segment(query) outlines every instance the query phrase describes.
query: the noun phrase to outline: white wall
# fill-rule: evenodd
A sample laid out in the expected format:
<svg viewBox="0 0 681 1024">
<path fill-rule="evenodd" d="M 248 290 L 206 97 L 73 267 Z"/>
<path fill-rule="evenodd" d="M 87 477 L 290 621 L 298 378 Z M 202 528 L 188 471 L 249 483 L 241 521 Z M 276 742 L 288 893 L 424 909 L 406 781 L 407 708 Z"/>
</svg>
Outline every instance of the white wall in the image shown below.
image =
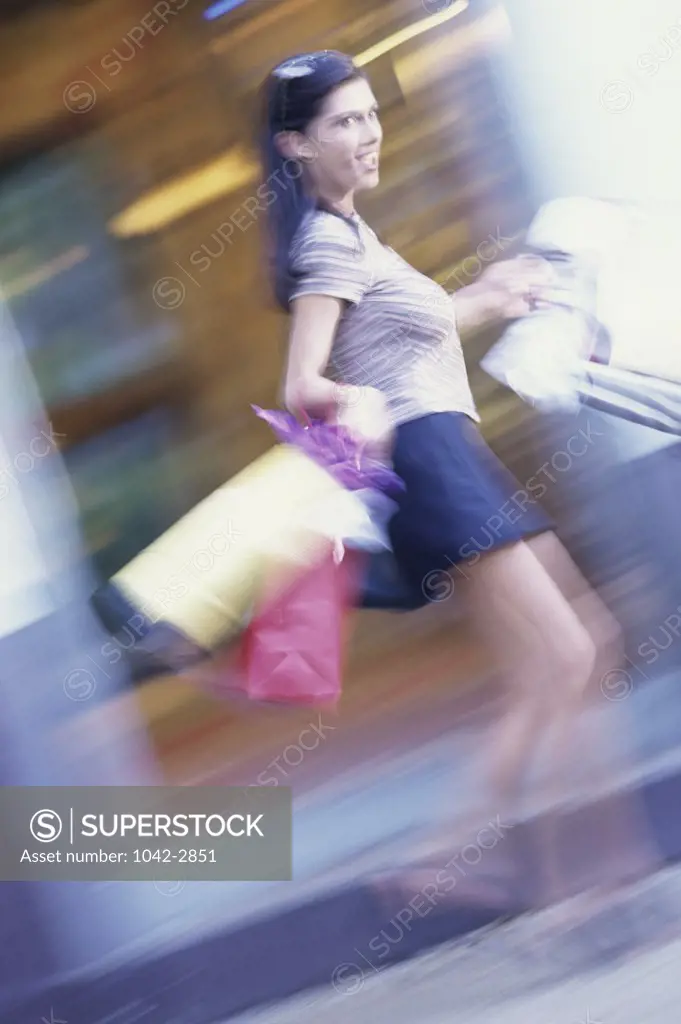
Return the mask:
<svg viewBox="0 0 681 1024">
<path fill-rule="evenodd" d="M 507 59 L 501 59 L 498 68 L 504 90 L 522 140 L 539 199 L 571 194 L 599 195 L 650 203 L 676 202 L 681 180 L 681 3 L 677 0 L 503 0 L 514 37 Z"/>
</svg>

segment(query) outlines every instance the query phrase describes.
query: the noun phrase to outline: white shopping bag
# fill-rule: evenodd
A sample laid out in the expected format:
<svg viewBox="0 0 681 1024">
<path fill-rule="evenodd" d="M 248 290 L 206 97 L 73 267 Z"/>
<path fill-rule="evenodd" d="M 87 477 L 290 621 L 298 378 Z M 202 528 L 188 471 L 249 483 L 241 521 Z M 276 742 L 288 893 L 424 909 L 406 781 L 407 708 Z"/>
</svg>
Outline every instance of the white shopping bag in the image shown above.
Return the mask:
<svg viewBox="0 0 681 1024">
<path fill-rule="evenodd" d="M 481 362 L 483 370 L 518 394 L 524 401 L 546 411 L 561 409 L 575 412 L 579 406 L 578 384 L 584 374 L 584 361 L 591 353 L 598 326 L 596 311 L 598 266 L 602 255 L 603 237 L 608 235 L 613 214 L 601 202 L 576 198 L 556 200 L 546 204 L 539 210 L 528 231 L 527 244 L 534 252 L 542 255 L 552 268 L 552 283 L 542 294 L 541 308 L 513 323 Z"/>
<path fill-rule="evenodd" d="M 365 489 L 357 491 L 341 491 L 314 503 L 305 518 L 306 528 L 322 537 L 341 542 L 346 548 L 371 552 L 391 550 L 387 525 L 396 508 L 395 502 L 381 492 L 373 489 Z"/>
<path fill-rule="evenodd" d="M 508 387 L 527 403 L 547 411 L 557 409 L 576 410 L 580 403 L 577 387 L 583 365 L 580 354 L 584 328 L 580 317 L 564 307 L 553 307 L 535 312 L 511 325 L 502 338 L 488 353 L 481 362 L 482 369 L 496 380 Z"/>
</svg>

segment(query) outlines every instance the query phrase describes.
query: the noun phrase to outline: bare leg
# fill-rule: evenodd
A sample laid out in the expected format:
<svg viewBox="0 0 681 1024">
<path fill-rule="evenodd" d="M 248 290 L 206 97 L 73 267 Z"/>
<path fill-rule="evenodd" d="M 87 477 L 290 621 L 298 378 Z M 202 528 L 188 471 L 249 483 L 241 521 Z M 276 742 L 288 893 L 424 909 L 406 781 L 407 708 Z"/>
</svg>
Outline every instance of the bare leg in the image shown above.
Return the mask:
<svg viewBox="0 0 681 1024">
<path fill-rule="evenodd" d="M 593 883 L 611 888 L 660 867 L 661 857 L 649 829 L 644 810 L 636 794 L 617 786 L 616 773 L 625 769 L 624 759 L 618 753 L 626 739 L 621 733 L 625 725 L 620 714 L 617 718 L 618 744 L 613 743 L 613 737 L 608 727 L 608 711 L 616 710 L 607 702 L 603 685 L 609 671 L 621 663 L 623 652 L 619 628 L 614 618 L 581 574 L 555 536 L 547 533 L 532 540 L 530 545 L 548 573 L 555 579 L 592 638 L 597 654 L 587 691 L 588 703 L 600 706 L 598 715 L 590 715 L 588 721 L 589 733 L 581 743 L 573 721 L 557 721 L 557 731 L 551 739 L 557 769 L 573 760 L 575 754 L 593 790 L 611 793 L 595 834 L 590 836 L 594 867 Z"/>
<path fill-rule="evenodd" d="M 620 632 L 617 623 L 583 577 L 555 536 L 548 534 L 486 554 L 475 563 L 462 566 L 466 581 L 463 588 L 474 628 L 502 674 L 506 692 L 506 710 L 493 729 L 480 756 L 486 797 L 467 822 L 453 823 L 427 844 L 424 851 L 440 860 L 464 846 L 489 817 L 500 815 L 510 822 L 515 816 L 514 802 L 522 793 L 524 778 L 542 742 L 548 749 L 545 802 L 558 808 L 570 792 L 569 769 L 588 760 L 578 741 L 580 714 L 589 699 L 604 699 L 597 682 L 617 664 L 620 654 Z M 635 876 L 656 865 L 654 847 L 646 843 L 642 816 L 625 797 L 626 808 L 613 805 L 598 829 L 607 832 L 612 852 L 628 853 L 610 875 Z M 546 825 L 541 835 L 543 886 L 539 902 L 551 902 L 576 891 L 576 879 L 567 877 L 560 856 L 560 817 L 557 813 L 543 816 Z M 587 777 L 594 788 L 604 781 L 595 772 Z M 599 880 L 592 876 L 587 884 L 594 884 Z M 621 868 L 628 860 L 631 870 Z"/>
<path fill-rule="evenodd" d="M 518 794 L 538 743 L 550 728 L 574 718 L 580 708 L 597 659 L 596 645 L 552 576 L 537 556 L 531 543 L 520 543 L 489 554 L 466 568 L 468 601 L 473 623 L 481 639 L 504 675 L 508 701 L 508 712 L 498 724 L 486 751 L 484 769 L 490 793 L 506 802 Z"/>
<path fill-rule="evenodd" d="M 577 714 L 596 661 L 596 646 L 568 601 L 529 543 L 517 543 L 482 556 L 473 564 L 465 565 L 464 593 L 473 626 L 502 674 L 506 691 L 506 711 L 491 732 L 480 757 L 485 796 L 483 805 L 476 808 L 473 821 L 453 826 L 431 846 L 430 854 L 439 847 L 439 854 L 470 841 L 475 830 L 497 815 L 512 820 L 515 816 L 514 799 L 521 794 L 524 778 L 542 737 L 554 728 L 563 734 Z"/>
<path fill-rule="evenodd" d="M 621 631 L 618 622 L 581 573 L 554 533 L 545 533 L 528 541 L 527 544 L 568 601 L 592 640 L 596 654 L 592 673 L 588 683 L 598 684 L 603 675 L 620 663 L 623 656 Z M 590 694 L 599 700 L 603 694 L 589 686 Z"/>
</svg>

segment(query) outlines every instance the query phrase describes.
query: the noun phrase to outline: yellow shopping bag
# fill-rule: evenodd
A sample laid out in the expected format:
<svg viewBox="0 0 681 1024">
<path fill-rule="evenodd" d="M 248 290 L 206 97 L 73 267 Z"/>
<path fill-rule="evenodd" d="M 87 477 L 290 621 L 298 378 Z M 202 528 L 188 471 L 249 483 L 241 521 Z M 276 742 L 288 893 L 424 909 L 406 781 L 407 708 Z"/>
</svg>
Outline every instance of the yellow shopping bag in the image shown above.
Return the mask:
<svg viewBox="0 0 681 1024">
<path fill-rule="evenodd" d="M 320 466 L 294 446 L 278 445 L 204 500 L 114 576 L 111 582 L 139 616 L 139 622 L 165 623 L 205 651 L 211 652 L 244 627 L 265 578 L 269 588 L 281 580 L 282 587 L 292 574 L 315 563 L 329 543 L 311 524 L 310 511 L 345 494 L 344 489 Z"/>
</svg>

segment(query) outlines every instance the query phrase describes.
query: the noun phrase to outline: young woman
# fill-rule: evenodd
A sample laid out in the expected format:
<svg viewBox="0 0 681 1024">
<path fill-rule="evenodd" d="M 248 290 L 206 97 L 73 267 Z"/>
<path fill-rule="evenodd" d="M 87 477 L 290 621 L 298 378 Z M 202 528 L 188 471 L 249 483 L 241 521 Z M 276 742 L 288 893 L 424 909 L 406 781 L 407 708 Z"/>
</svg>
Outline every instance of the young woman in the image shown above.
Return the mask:
<svg viewBox="0 0 681 1024">
<path fill-rule="evenodd" d="M 480 814 L 509 813 L 507 802 L 517 791 L 537 742 L 555 729 L 555 749 L 570 741 L 570 723 L 601 656 L 617 642 L 617 628 L 555 538 L 551 524 L 533 500 L 517 503 L 523 490 L 498 463 L 478 432 L 479 418 L 469 385 L 459 333 L 489 319 L 522 317 L 538 297 L 545 278 L 544 264 L 521 259 L 500 262 L 452 296 L 381 243 L 355 209 L 355 195 L 378 184 L 382 133 L 376 100 L 368 80 L 350 58 L 333 50 L 295 56 L 275 68 L 264 85 L 265 127 L 263 145 L 268 185 L 277 196 L 269 207 L 275 291 L 280 304 L 291 316 L 284 400 L 290 411 L 341 420 L 374 447 L 390 442 L 393 464 L 407 487 L 391 526 L 391 539 L 401 567 L 414 585 L 426 588 L 436 573 L 451 572 L 482 638 L 503 671 L 510 703 L 484 758 L 494 802 Z M 357 388 L 382 393 L 389 429 L 382 418 L 362 417 Z"/>
</svg>

